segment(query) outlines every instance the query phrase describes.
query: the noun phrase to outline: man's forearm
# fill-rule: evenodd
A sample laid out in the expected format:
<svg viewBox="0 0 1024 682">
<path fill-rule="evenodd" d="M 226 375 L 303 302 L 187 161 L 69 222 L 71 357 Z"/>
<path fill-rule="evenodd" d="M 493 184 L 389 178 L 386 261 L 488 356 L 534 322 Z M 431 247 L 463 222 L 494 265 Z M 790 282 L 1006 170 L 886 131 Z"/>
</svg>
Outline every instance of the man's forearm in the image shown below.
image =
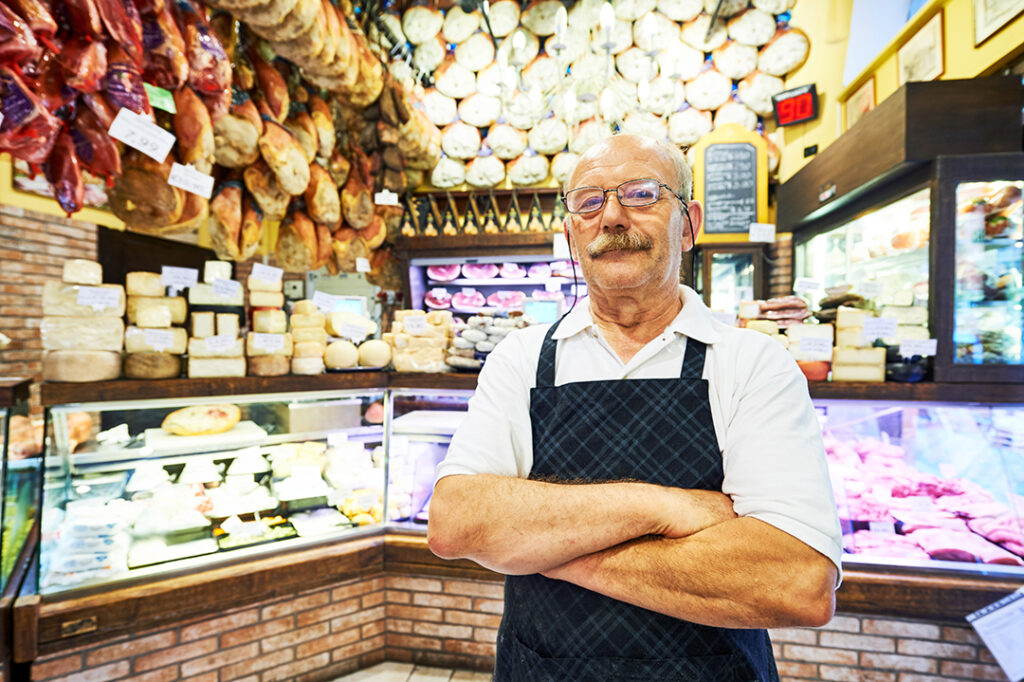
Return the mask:
<svg viewBox="0 0 1024 682">
<path fill-rule="evenodd" d="M 822 625 L 830 619 L 834 609 L 835 567 L 829 559 L 786 533 L 754 518 L 740 518 L 721 523 L 683 539 L 642 538 L 577 559 L 543 573 L 548 577 L 564 580 L 613 598 L 674 617 L 706 625 L 732 628 Z"/>
<path fill-rule="evenodd" d="M 732 516 L 731 503 L 722 493 L 703 491 L 686 491 L 637 482 L 615 482 L 580 485 L 557 484 L 510 477 L 480 474 L 445 477 L 437 483 L 431 503 L 428 537 L 432 551 L 443 558 L 469 558 L 493 570 L 508 574 L 526 574 L 539 572 L 648 534 L 682 536 Z"/>
</svg>

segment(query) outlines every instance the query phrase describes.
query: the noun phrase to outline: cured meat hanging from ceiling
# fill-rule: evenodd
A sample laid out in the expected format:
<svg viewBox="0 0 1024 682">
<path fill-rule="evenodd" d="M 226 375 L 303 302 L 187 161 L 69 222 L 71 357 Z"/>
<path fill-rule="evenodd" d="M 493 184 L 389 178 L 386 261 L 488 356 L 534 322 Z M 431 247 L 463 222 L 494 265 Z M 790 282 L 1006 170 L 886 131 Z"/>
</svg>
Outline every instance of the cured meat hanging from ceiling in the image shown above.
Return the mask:
<svg viewBox="0 0 1024 682">
<path fill-rule="evenodd" d="M 401 207 L 376 205 L 374 194 L 385 189 L 402 195 L 408 188 L 410 170 L 416 183 L 437 164 L 441 150 L 441 132 L 413 102 L 412 87 L 393 79 L 353 18 L 358 15 L 348 0 L 206 0 L 8 0 L 0 5 L 0 148 L 14 159 L 16 188 L 54 197 L 69 216 L 88 206 L 108 208 L 132 230 L 161 236 L 195 230 L 206 220 L 217 256 L 231 261 L 252 258 L 269 221 L 283 221 L 277 251 L 287 269 L 302 270 L 316 266 L 355 271 L 355 259 L 366 257 L 380 269 L 388 251 L 380 247 L 400 230 Z"/>
</svg>

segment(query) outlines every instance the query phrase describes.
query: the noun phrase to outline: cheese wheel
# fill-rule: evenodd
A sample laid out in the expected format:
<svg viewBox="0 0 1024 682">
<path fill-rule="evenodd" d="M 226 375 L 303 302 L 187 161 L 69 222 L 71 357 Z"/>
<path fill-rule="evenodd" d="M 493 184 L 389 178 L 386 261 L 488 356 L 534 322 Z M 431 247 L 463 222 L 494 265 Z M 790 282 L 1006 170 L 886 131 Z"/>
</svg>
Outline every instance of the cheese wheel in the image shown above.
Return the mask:
<svg viewBox="0 0 1024 682">
<path fill-rule="evenodd" d="M 528 91 L 536 87 L 542 92 L 546 92 L 555 89 L 565 74 L 565 66 L 552 57 L 544 55 L 540 55 L 533 60 L 522 70 L 522 89 Z"/>
<path fill-rule="evenodd" d="M 124 287 L 120 285 L 105 284 L 92 286 L 69 284 L 53 280 L 44 282 L 42 307 L 44 316 L 58 316 L 97 317 L 105 316 L 114 317 L 124 316 L 125 302 Z M 102 295 L 110 298 L 101 300 L 92 297 L 93 305 L 84 297 L 91 293 L 90 289 L 103 289 L 106 293 Z M 88 302 L 79 303 L 80 298 Z"/>
<path fill-rule="evenodd" d="M 293 314 L 307 315 L 317 313 L 320 311 L 312 300 L 305 299 L 294 302 L 292 310 Z"/>
<path fill-rule="evenodd" d="M 42 364 L 42 376 L 44 381 L 75 382 L 88 382 L 112 380 L 120 377 L 122 361 L 120 352 L 89 350 L 56 350 L 44 353 Z"/>
<path fill-rule="evenodd" d="M 188 340 L 188 357 L 207 358 L 240 357 L 244 356 L 244 341 L 240 338 L 236 338 L 231 346 L 225 348 L 215 347 L 211 348 L 208 337 L 204 339 L 199 338 L 192 338 Z"/>
<path fill-rule="evenodd" d="M 157 301 L 153 301 L 137 308 L 136 313 L 136 324 L 138 327 L 151 328 L 166 328 L 171 326 L 171 312 L 168 306 Z"/>
<path fill-rule="evenodd" d="M 560 42 L 555 38 L 549 38 L 544 45 L 544 54 L 557 60 L 561 63 L 570 63 L 578 59 L 586 53 L 588 48 L 589 32 L 585 30 L 579 30 L 569 19 L 572 30 L 567 31 Z M 678 26 L 675 33 L 678 34 Z"/>
<path fill-rule="evenodd" d="M 605 0 L 580 0 L 579 2 L 575 2 L 568 13 L 568 26 L 572 27 L 572 31 L 588 32 L 599 25 L 600 12 Z"/>
<path fill-rule="evenodd" d="M 413 65 L 421 71 L 429 73 L 437 69 L 444 61 L 447 52 L 447 48 L 444 41 L 440 35 L 437 35 L 416 46 L 414 50 L 413 59 Z"/>
<path fill-rule="evenodd" d="M 222 295 L 219 291 L 214 289 L 212 285 L 204 283 L 200 283 L 188 289 L 188 303 L 191 305 L 210 305 L 233 306 L 242 306 L 244 302 L 243 288 L 239 285 L 236 290 L 228 295 Z"/>
<path fill-rule="evenodd" d="M 427 323 L 434 326 L 451 327 L 454 322 L 453 312 L 450 310 L 432 310 L 426 313 Z"/>
<path fill-rule="evenodd" d="M 568 141 L 568 128 L 562 120 L 554 117 L 548 117 L 537 124 L 528 134 L 529 144 L 532 149 L 541 154 L 556 154 L 564 149 Z"/>
<path fill-rule="evenodd" d="M 480 150 L 481 140 L 479 130 L 473 126 L 460 121 L 447 125 L 442 133 L 442 149 L 447 156 L 454 159 L 463 160 L 474 158 Z"/>
<path fill-rule="evenodd" d="M 436 89 L 444 94 L 457 99 L 467 97 L 476 91 L 475 82 L 475 73 L 456 62 L 452 56 L 435 71 Z"/>
<path fill-rule="evenodd" d="M 549 163 L 547 157 L 540 155 L 529 155 L 525 154 L 508 163 L 507 173 L 510 180 L 517 185 L 532 185 L 540 183 L 547 178 L 549 171 Z"/>
<path fill-rule="evenodd" d="M 194 312 L 191 316 L 191 336 L 195 338 L 206 338 L 215 335 L 215 314 L 212 312 Z"/>
<path fill-rule="evenodd" d="M 293 345 L 293 358 L 311 358 L 309 357 L 322 358 L 326 350 L 326 344 L 315 341 L 306 341 L 304 342 L 295 342 Z"/>
<path fill-rule="evenodd" d="M 71 259 L 64 262 L 62 273 L 62 281 L 69 284 L 98 285 L 102 283 L 102 266 L 97 262 L 81 259 Z"/>
<path fill-rule="evenodd" d="M 679 34 L 679 26 L 663 14 L 656 12 L 650 12 L 650 20 L 645 16 L 633 24 L 633 39 L 636 46 L 645 52 L 650 53 L 657 52 L 662 49 L 673 40 L 678 40 Z"/>
<path fill-rule="evenodd" d="M 336 311 L 331 313 L 327 317 L 327 331 L 334 336 L 342 336 L 342 330 L 347 325 L 357 325 L 363 328 L 366 336 L 374 335 L 378 330 L 378 326 L 376 322 L 366 317 L 351 312 L 343 311 Z M 396 321 L 402 319 L 396 317 Z"/>
<path fill-rule="evenodd" d="M 466 165 L 466 182 L 475 187 L 485 188 L 494 187 L 501 183 L 505 177 L 505 164 L 495 155 L 476 157 Z"/>
<path fill-rule="evenodd" d="M 516 158 L 524 152 L 528 144 L 528 133 L 510 125 L 502 123 L 492 126 L 487 135 L 486 142 L 498 158 L 505 160 L 510 160 Z"/>
<path fill-rule="evenodd" d="M 767 117 L 772 115 L 773 111 L 772 97 L 785 89 L 785 83 L 781 78 L 756 70 L 738 83 L 737 92 L 739 99 L 758 115 Z"/>
<path fill-rule="evenodd" d="M 145 353 L 130 353 L 125 356 L 123 362 L 123 376 L 132 379 L 160 379 L 175 378 L 180 375 L 182 363 L 181 356 L 169 353 L 143 352 Z"/>
<path fill-rule="evenodd" d="M 252 311 L 252 328 L 254 332 L 272 334 L 283 334 L 287 328 L 287 318 L 285 312 L 279 309 L 265 309 Z"/>
<path fill-rule="evenodd" d="M 709 29 L 711 22 L 711 14 L 703 13 L 694 19 L 684 24 L 681 31 L 681 37 L 684 42 L 694 48 L 706 53 L 711 52 L 724 43 L 728 36 L 725 22 L 717 21 L 709 34 Z"/>
<path fill-rule="evenodd" d="M 307 314 L 293 314 L 290 319 L 290 324 L 293 329 L 302 327 L 325 328 L 326 319 L 324 315 L 318 311 Z"/>
<path fill-rule="evenodd" d="M 502 102 L 500 98 L 477 93 L 462 100 L 458 106 L 458 116 L 465 123 L 478 128 L 485 128 L 495 123 L 502 110 Z"/>
<path fill-rule="evenodd" d="M 521 14 L 520 6 L 518 0 L 500 0 L 490 4 L 489 13 L 489 19 L 493 35 L 497 38 L 502 38 L 509 35 L 519 25 Z"/>
<path fill-rule="evenodd" d="M 713 52 L 713 59 L 715 67 L 724 75 L 734 80 L 741 80 L 751 73 L 757 66 L 758 56 L 757 48 L 753 46 L 744 44 L 734 40 L 729 40 Z"/>
<path fill-rule="evenodd" d="M 540 49 L 539 38 L 533 33 L 524 29 L 519 29 L 502 40 L 496 51 L 496 60 L 502 64 L 507 64 L 515 66 L 528 64 L 536 57 Z M 515 36 L 522 35 L 522 45 L 516 50 L 514 44 L 521 41 Z"/>
<path fill-rule="evenodd" d="M 583 153 L 592 146 L 611 136 L 611 131 L 607 123 L 597 120 L 590 120 L 581 124 L 570 141 L 570 151 L 579 154 Z"/>
<path fill-rule="evenodd" d="M 710 14 L 717 10 L 719 14 L 719 18 L 725 18 L 730 17 L 747 8 L 748 4 L 748 0 L 704 0 L 704 11 Z"/>
<path fill-rule="evenodd" d="M 470 71 L 479 72 L 493 62 L 495 55 L 495 47 L 489 35 L 484 32 L 477 32 L 464 41 L 459 43 L 455 50 L 455 56 L 456 62 Z"/>
<path fill-rule="evenodd" d="M 717 128 L 732 123 L 736 123 L 752 131 L 756 128 L 757 122 L 757 115 L 746 106 L 740 102 L 730 100 L 716 111 L 714 115 L 714 127 Z"/>
<path fill-rule="evenodd" d="M 776 33 L 776 20 L 771 14 L 755 8 L 751 8 L 729 19 L 727 29 L 730 38 L 747 45 L 758 47 L 768 42 Z"/>
<path fill-rule="evenodd" d="M 433 186 L 439 188 L 449 188 L 462 184 L 465 180 L 465 165 L 460 161 L 446 157 L 442 157 L 432 171 L 430 181 Z"/>
<path fill-rule="evenodd" d="M 685 87 L 686 98 L 689 104 L 696 108 L 706 110 L 714 110 L 726 103 L 729 99 L 732 91 L 732 81 L 716 69 L 712 68 L 705 71 L 695 78 L 687 83 Z"/>
<path fill-rule="evenodd" d="M 542 102 L 535 99 L 527 93 L 519 92 L 507 103 L 503 114 L 509 124 L 522 130 L 530 130 L 540 121 L 544 113 Z"/>
<path fill-rule="evenodd" d="M 504 89 L 508 89 L 505 83 L 505 75 L 497 61 L 493 61 L 477 73 L 477 78 L 476 85 L 477 93 L 494 97 L 500 97 Z"/>
<path fill-rule="evenodd" d="M 274 355 L 250 357 L 246 358 L 248 374 L 251 376 L 281 376 L 289 374 L 291 367 L 290 359 L 288 356 Z"/>
<path fill-rule="evenodd" d="M 239 322 L 239 316 L 235 313 L 216 313 L 216 327 L 217 335 L 223 336 L 238 337 L 240 327 Z"/>
<path fill-rule="evenodd" d="M 563 6 L 560 0 L 533 0 L 521 14 L 521 23 L 537 36 L 548 36 L 554 34 L 556 30 L 558 9 Z"/>
<path fill-rule="evenodd" d="M 561 152 L 553 158 L 551 165 L 551 172 L 552 176 L 560 185 L 564 185 L 568 180 L 570 174 L 578 162 L 579 156 L 571 152 Z"/>
<path fill-rule="evenodd" d="M 659 76 L 638 89 L 638 99 L 642 108 L 647 111 L 662 116 L 668 116 L 682 107 L 685 102 L 685 89 L 682 83 L 676 79 Z"/>
<path fill-rule="evenodd" d="M 298 328 L 293 328 L 291 332 L 294 344 L 305 342 L 316 342 L 326 344 L 328 336 L 326 330 L 322 328 L 308 327 L 300 327 Z"/>
<path fill-rule="evenodd" d="M 618 55 L 615 60 L 617 70 L 628 81 L 635 83 L 652 78 L 656 73 L 656 64 L 647 53 L 637 47 L 633 47 Z"/>
<path fill-rule="evenodd" d="M 796 0 L 752 0 L 751 3 L 754 7 L 762 11 L 772 14 L 779 14 L 789 10 L 794 6 Z"/>
<path fill-rule="evenodd" d="M 137 324 L 137 310 L 152 306 L 166 307 L 170 310 L 171 318 L 171 324 L 178 325 L 184 324 L 187 318 L 188 308 L 185 297 L 170 297 L 128 296 L 126 307 L 128 322 L 132 324 Z"/>
<path fill-rule="evenodd" d="M 661 75 L 685 81 L 691 80 L 700 74 L 704 67 L 705 57 L 703 52 L 683 43 L 679 39 L 668 41 L 666 46 L 656 57 Z"/>
<path fill-rule="evenodd" d="M 481 14 L 478 9 L 467 13 L 456 3 L 446 13 L 442 27 L 442 34 L 446 42 L 458 44 L 466 40 L 480 28 L 481 22 Z"/>
<path fill-rule="evenodd" d="M 212 260 L 204 262 L 203 281 L 208 284 L 213 284 L 216 279 L 231 279 L 232 275 L 232 263 L 227 261 Z"/>
<path fill-rule="evenodd" d="M 413 45 L 417 45 L 436 35 L 441 31 L 444 21 L 444 17 L 440 10 L 429 6 L 415 5 L 406 10 L 402 18 L 402 30 L 409 42 Z"/>
<path fill-rule="evenodd" d="M 291 334 L 287 333 L 276 334 L 272 333 L 249 332 L 246 337 L 246 355 L 250 357 L 269 355 L 275 355 L 292 356 L 293 344 Z"/>
<path fill-rule="evenodd" d="M 189 378 L 232 377 L 241 377 L 246 375 L 246 361 L 244 357 L 221 358 L 210 358 L 188 357 L 187 372 Z"/>
<path fill-rule="evenodd" d="M 610 51 L 612 55 L 616 55 L 633 46 L 632 26 L 632 22 L 619 19 L 616 20 L 611 29 L 610 42 L 611 46 Z M 591 30 L 591 42 L 602 46 L 609 42 L 607 33 L 598 26 Z M 599 59 L 604 59 L 604 55 L 600 55 Z"/>
<path fill-rule="evenodd" d="M 345 369 L 355 367 L 358 362 L 358 349 L 354 344 L 345 340 L 333 342 L 326 347 L 324 358 L 325 366 L 329 369 Z"/>
<path fill-rule="evenodd" d="M 615 16 L 619 19 L 627 21 L 637 21 L 654 10 L 658 0 L 613 0 L 612 5 L 615 12 Z"/>
<path fill-rule="evenodd" d="M 282 292 L 250 291 L 249 296 L 249 303 L 251 307 L 266 307 L 281 308 L 284 304 L 284 296 Z"/>
<path fill-rule="evenodd" d="M 279 279 L 271 281 L 256 278 L 251 275 L 247 277 L 246 286 L 250 291 L 257 291 L 280 292 L 283 288 L 283 280 Z"/>
<path fill-rule="evenodd" d="M 128 272 L 126 275 L 125 285 L 126 291 L 129 296 L 143 296 L 160 297 L 166 295 L 160 274 L 151 272 L 139 272 Z"/>
<path fill-rule="evenodd" d="M 667 137 L 667 125 L 663 119 L 653 113 L 641 112 L 631 112 L 625 118 L 620 125 L 620 130 L 625 133 L 636 135 L 649 137 L 657 140 L 661 140 Z"/>
<path fill-rule="evenodd" d="M 439 92 L 436 88 L 430 88 L 425 91 L 421 100 L 428 119 L 435 125 L 441 127 L 445 126 L 455 121 L 457 114 L 457 104 L 455 99 Z"/>
<path fill-rule="evenodd" d="M 43 317 L 39 328 L 43 350 L 80 350 L 119 351 L 123 348 L 124 334 L 124 323 L 120 317 L 96 317 L 92 318 L 74 317 Z"/>
<path fill-rule="evenodd" d="M 703 0 L 658 0 L 657 10 L 675 22 L 685 22 L 693 19 L 700 14 L 703 9 Z"/>
<path fill-rule="evenodd" d="M 391 360 L 391 348 L 388 344 L 381 340 L 372 339 L 362 343 L 358 349 L 358 360 L 360 366 L 367 367 L 381 368 L 387 366 Z"/>
<path fill-rule="evenodd" d="M 758 58 L 757 69 L 762 72 L 771 75 L 781 77 L 798 68 L 805 62 L 809 54 L 810 44 L 808 37 L 798 29 L 787 27 L 778 30 L 775 35 L 761 50 Z"/>
<path fill-rule="evenodd" d="M 293 357 L 291 360 L 291 373 L 297 375 L 313 375 L 322 374 L 326 368 L 322 357 Z"/>
<path fill-rule="evenodd" d="M 151 352 L 166 352 L 176 354 L 183 354 L 186 350 L 188 337 L 185 328 L 177 327 L 167 329 L 145 328 L 130 326 L 125 331 L 125 350 L 130 353 Z"/>
</svg>

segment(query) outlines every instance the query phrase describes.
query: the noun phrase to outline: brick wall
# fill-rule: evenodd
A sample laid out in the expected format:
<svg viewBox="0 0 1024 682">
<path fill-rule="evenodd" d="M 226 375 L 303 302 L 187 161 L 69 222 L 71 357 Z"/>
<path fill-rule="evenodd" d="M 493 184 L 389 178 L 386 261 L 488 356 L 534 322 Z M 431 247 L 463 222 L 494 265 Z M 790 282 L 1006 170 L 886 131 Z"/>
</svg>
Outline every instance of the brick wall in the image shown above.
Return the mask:
<svg viewBox="0 0 1024 682">
<path fill-rule="evenodd" d="M 791 236 L 787 234 L 778 236 L 777 240 L 768 247 L 767 258 L 771 261 L 768 265 L 769 281 L 769 297 L 775 297 L 784 296 L 792 293 L 792 287 L 794 282 L 793 271 L 793 246 Z"/>
</svg>

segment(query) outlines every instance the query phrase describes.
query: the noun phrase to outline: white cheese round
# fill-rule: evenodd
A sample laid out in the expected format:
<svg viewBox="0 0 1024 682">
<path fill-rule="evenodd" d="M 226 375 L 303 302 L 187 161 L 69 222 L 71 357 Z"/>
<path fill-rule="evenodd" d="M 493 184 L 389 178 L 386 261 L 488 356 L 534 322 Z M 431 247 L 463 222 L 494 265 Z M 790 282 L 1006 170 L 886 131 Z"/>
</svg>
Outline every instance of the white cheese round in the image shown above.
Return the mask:
<svg viewBox="0 0 1024 682">
<path fill-rule="evenodd" d="M 658 0 L 657 10 L 674 21 L 679 22 L 685 22 L 693 19 L 700 14 L 703 9 L 703 0 Z"/>
<path fill-rule="evenodd" d="M 519 2 L 516 0 L 498 0 L 498 2 L 491 3 L 489 9 L 489 16 L 490 24 L 493 34 L 497 38 L 502 38 L 510 34 L 519 24 L 521 15 Z"/>
<path fill-rule="evenodd" d="M 542 155 L 529 155 L 525 154 L 510 162 L 508 166 L 508 176 L 515 185 L 532 185 L 540 183 L 548 177 L 549 169 L 548 159 Z"/>
<path fill-rule="evenodd" d="M 442 149 L 448 157 L 462 160 L 474 158 L 480 150 L 481 142 L 479 130 L 475 127 L 461 121 L 457 121 L 446 126 L 442 132 Z"/>
<path fill-rule="evenodd" d="M 448 10 L 443 22 L 442 34 L 446 42 L 458 44 L 467 39 L 481 27 L 481 14 L 477 9 L 466 14 L 457 2 Z"/>
<path fill-rule="evenodd" d="M 731 96 L 732 80 L 713 68 L 705 71 L 686 84 L 686 98 L 690 105 L 699 109 L 713 110 L 723 105 Z"/>
<path fill-rule="evenodd" d="M 526 132 L 508 124 L 496 124 L 490 128 L 486 139 L 487 143 L 498 158 L 506 160 L 514 159 L 524 152 L 528 144 L 528 136 Z"/>
<path fill-rule="evenodd" d="M 478 157 L 469 162 L 466 167 L 466 182 L 475 187 L 485 188 L 494 187 L 501 183 L 505 177 L 505 164 L 495 154 L 490 156 Z"/>
<path fill-rule="evenodd" d="M 568 140 L 568 128 L 564 122 L 553 116 L 544 119 L 531 129 L 528 135 L 530 147 L 536 152 L 549 155 L 557 153 L 564 149 Z"/>
<path fill-rule="evenodd" d="M 444 20 L 443 14 L 437 8 L 421 5 L 415 5 L 406 10 L 402 19 L 402 29 L 408 41 L 413 45 L 417 45 L 435 36 L 441 31 Z"/>
<path fill-rule="evenodd" d="M 472 126 L 479 128 L 487 127 L 493 124 L 501 114 L 502 104 L 500 98 L 477 93 L 462 100 L 458 106 L 458 116 L 464 122 Z"/>
<path fill-rule="evenodd" d="M 727 26 L 728 33 L 731 38 L 739 42 L 757 47 L 767 43 L 774 35 L 776 31 L 776 20 L 770 13 L 751 8 L 729 19 Z"/>
<path fill-rule="evenodd" d="M 470 71 L 477 72 L 482 70 L 494 61 L 495 53 L 495 48 L 490 36 L 483 32 L 478 32 L 456 46 L 455 53 L 456 62 Z"/>
<path fill-rule="evenodd" d="M 711 22 L 711 15 L 705 13 L 686 23 L 682 26 L 681 37 L 685 43 L 703 52 L 711 52 L 725 42 L 727 38 L 727 29 L 724 22 L 716 22 L 714 27 L 709 37 L 707 32 Z"/>
<path fill-rule="evenodd" d="M 449 188 L 462 184 L 465 180 L 465 167 L 463 162 L 447 157 L 442 157 L 431 172 L 430 181 L 431 185 L 438 188 Z"/>
<path fill-rule="evenodd" d="M 713 128 L 712 116 L 710 112 L 690 107 L 679 112 L 673 113 L 669 118 L 669 127 L 668 132 L 670 141 L 679 146 L 690 146 L 696 144 L 702 136 L 710 132 Z"/>
</svg>

